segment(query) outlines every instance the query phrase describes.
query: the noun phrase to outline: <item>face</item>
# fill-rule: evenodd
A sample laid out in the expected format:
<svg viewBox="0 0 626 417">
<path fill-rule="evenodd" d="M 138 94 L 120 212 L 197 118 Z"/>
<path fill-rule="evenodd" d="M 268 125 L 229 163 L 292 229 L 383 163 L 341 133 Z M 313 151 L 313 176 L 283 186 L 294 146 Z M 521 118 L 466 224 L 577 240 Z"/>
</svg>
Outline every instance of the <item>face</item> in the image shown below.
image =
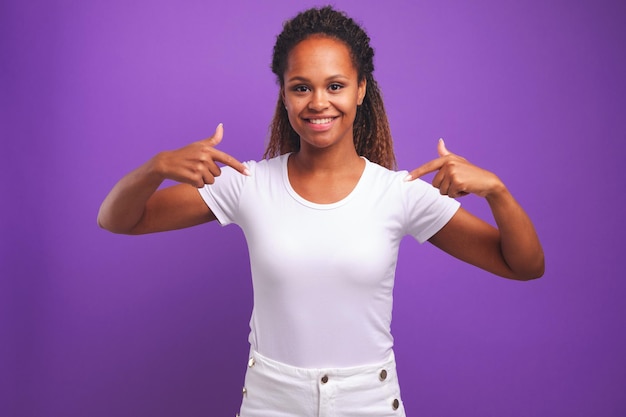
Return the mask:
<svg viewBox="0 0 626 417">
<path fill-rule="evenodd" d="M 282 92 L 283 98 L 291 125 L 301 138 L 301 150 L 308 146 L 316 148 L 326 148 L 339 145 L 353 146 L 353 127 L 357 106 L 360 105 L 365 95 L 366 87 L 365 81 L 359 82 L 357 71 L 352 62 L 348 46 L 342 42 L 328 37 L 314 36 L 298 43 L 289 53 Z"/>
</svg>

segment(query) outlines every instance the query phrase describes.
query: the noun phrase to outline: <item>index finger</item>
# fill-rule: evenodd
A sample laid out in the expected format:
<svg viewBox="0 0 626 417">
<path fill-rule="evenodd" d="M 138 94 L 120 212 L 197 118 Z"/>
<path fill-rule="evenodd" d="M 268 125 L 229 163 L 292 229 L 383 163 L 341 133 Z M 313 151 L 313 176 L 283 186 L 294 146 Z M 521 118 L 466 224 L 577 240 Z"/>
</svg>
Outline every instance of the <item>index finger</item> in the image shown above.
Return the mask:
<svg viewBox="0 0 626 417">
<path fill-rule="evenodd" d="M 222 151 L 213 148 L 213 160 L 220 162 L 234 169 L 242 174 L 246 176 L 251 176 L 250 172 L 245 165 L 230 155 Z"/>
<path fill-rule="evenodd" d="M 439 170 L 444 164 L 446 159 L 444 157 L 440 157 L 426 163 L 415 169 L 409 173 L 405 180 L 407 181 L 411 181 L 421 177 L 429 173 Z"/>
</svg>

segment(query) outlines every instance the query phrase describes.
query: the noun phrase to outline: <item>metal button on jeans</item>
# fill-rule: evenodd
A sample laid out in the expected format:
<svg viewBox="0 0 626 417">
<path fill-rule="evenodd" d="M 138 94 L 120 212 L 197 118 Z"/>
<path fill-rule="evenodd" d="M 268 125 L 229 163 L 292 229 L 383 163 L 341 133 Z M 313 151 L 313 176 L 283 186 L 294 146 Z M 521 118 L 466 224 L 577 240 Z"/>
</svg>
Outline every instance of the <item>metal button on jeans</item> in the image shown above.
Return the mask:
<svg viewBox="0 0 626 417">
<path fill-rule="evenodd" d="M 254 357 L 251 357 L 249 360 L 248 365 L 250 368 L 254 366 L 255 365 L 255 361 Z"/>
<path fill-rule="evenodd" d="M 384 369 L 380 371 L 379 378 L 382 382 L 383 381 L 387 378 L 387 371 Z"/>
<path fill-rule="evenodd" d="M 399 405 L 399 401 L 398 399 L 394 399 L 392 403 L 392 406 L 393 410 L 397 410 L 398 409 L 400 404 Z"/>
<path fill-rule="evenodd" d="M 329 379 L 327 375 L 324 375 L 321 379 L 322 384 L 326 384 L 327 383 Z"/>
</svg>

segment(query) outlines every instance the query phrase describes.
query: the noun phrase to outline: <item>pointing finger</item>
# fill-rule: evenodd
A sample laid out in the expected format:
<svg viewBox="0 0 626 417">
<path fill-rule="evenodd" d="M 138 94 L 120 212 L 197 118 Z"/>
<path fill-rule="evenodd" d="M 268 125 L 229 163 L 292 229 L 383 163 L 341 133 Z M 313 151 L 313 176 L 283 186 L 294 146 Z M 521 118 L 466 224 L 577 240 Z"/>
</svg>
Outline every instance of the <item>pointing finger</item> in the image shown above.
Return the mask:
<svg viewBox="0 0 626 417">
<path fill-rule="evenodd" d="M 212 152 L 214 153 L 213 160 L 224 163 L 226 165 L 231 167 L 246 176 L 250 176 L 249 170 L 239 161 L 230 155 L 218 150 L 214 148 L 217 145 L 222 141 L 223 137 L 223 125 L 221 122 L 216 128 L 214 135 L 209 138 L 204 140 L 204 142 L 213 148 Z"/>
<path fill-rule="evenodd" d="M 224 152 L 214 149 L 213 150 L 214 155 L 213 160 L 220 162 L 236 170 L 242 174 L 246 176 L 251 176 L 250 172 L 245 165 L 230 155 Z"/>
<path fill-rule="evenodd" d="M 405 179 L 405 181 L 411 181 L 429 173 L 433 172 L 440 169 L 445 163 L 444 157 L 453 154 L 448 151 L 445 145 L 443 138 L 440 138 L 437 145 L 437 149 L 439 156 L 439 158 L 433 160 L 421 166 L 410 172 L 408 176 Z"/>
<path fill-rule="evenodd" d="M 409 174 L 405 179 L 405 181 L 411 181 L 427 174 L 438 170 L 442 167 L 445 162 L 444 158 L 437 158 L 426 163 L 417 168 L 409 173 Z"/>
</svg>

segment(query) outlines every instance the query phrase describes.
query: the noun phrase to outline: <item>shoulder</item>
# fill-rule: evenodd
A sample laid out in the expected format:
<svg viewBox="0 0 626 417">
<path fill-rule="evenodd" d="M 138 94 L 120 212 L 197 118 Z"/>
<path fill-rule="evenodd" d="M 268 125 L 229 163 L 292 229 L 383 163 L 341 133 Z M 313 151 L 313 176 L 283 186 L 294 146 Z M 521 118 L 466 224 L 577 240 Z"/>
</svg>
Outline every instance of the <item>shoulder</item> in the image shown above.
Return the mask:
<svg viewBox="0 0 626 417">
<path fill-rule="evenodd" d="M 368 178 L 368 187 L 373 190 L 378 189 L 378 193 L 383 195 L 387 198 L 400 199 L 406 205 L 410 207 L 420 204 L 429 204 L 433 202 L 444 204 L 452 203 L 457 205 L 456 201 L 440 194 L 439 190 L 434 187 L 429 183 L 419 178 L 407 181 L 408 171 L 404 170 L 394 171 L 371 162 L 367 160 Z"/>
<path fill-rule="evenodd" d="M 401 175 L 402 171 L 394 171 L 384 167 L 363 157 L 366 162 L 366 168 L 369 172 L 371 177 L 380 180 L 387 180 L 394 181 Z"/>
<path fill-rule="evenodd" d="M 408 174 L 408 171 L 404 170 L 397 171 L 391 170 L 366 159 L 368 176 L 369 180 L 374 184 L 390 188 L 394 188 L 399 190 L 414 187 L 422 187 L 427 184 L 420 180 L 411 181 L 409 182 L 405 180 Z"/>
<path fill-rule="evenodd" d="M 273 176 L 280 175 L 285 167 L 288 154 L 284 154 L 273 158 L 254 161 L 255 160 L 243 162 L 250 172 L 252 178 L 256 177 Z"/>
</svg>

